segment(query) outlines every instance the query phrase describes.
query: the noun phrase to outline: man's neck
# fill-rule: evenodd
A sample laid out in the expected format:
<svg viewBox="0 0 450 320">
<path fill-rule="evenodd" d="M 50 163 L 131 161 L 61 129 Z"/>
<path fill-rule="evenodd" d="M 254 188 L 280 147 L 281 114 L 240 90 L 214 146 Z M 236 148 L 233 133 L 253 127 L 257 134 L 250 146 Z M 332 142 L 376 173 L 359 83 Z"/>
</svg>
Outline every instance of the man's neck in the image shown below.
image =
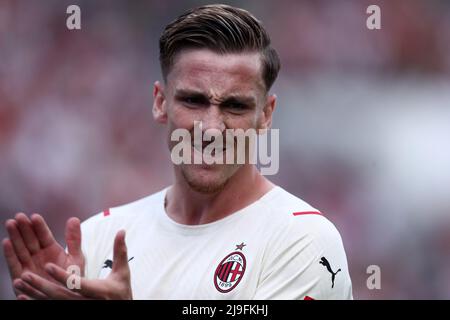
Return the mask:
<svg viewBox="0 0 450 320">
<path fill-rule="evenodd" d="M 166 197 L 166 211 L 169 217 L 181 224 L 194 225 L 210 223 L 219 220 L 251 204 L 260 198 L 275 186 L 270 181 L 261 175 L 254 165 L 245 165 L 228 180 L 223 189 L 216 193 L 207 194 L 198 192 L 189 187 L 185 181 L 180 181 L 181 177 L 176 177 L 174 185 L 168 191 Z"/>
</svg>

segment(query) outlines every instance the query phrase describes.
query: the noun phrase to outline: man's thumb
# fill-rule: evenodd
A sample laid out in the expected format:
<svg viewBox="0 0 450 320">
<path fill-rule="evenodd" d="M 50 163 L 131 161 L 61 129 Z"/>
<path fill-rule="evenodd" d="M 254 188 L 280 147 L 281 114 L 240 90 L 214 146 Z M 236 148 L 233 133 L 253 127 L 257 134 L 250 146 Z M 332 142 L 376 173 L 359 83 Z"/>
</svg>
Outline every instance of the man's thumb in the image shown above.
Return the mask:
<svg viewBox="0 0 450 320">
<path fill-rule="evenodd" d="M 75 257 L 79 257 L 82 255 L 81 244 L 81 233 L 80 220 L 77 218 L 71 218 L 67 221 L 66 226 L 66 230 L 65 235 L 68 252 L 71 255 Z"/>
<path fill-rule="evenodd" d="M 112 272 L 126 272 L 128 275 L 129 273 L 128 258 L 126 245 L 125 240 L 126 233 L 125 230 L 120 230 L 116 235 L 114 242 L 113 259 L 113 263 Z"/>
</svg>

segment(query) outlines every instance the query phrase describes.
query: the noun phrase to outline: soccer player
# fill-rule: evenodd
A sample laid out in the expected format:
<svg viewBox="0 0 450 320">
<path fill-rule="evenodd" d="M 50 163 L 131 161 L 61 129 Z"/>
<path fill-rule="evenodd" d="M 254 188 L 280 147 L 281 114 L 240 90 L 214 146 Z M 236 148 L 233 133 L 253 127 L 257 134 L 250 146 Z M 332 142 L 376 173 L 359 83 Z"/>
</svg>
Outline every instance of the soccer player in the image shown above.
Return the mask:
<svg viewBox="0 0 450 320">
<path fill-rule="evenodd" d="M 258 171 L 253 163 L 240 164 L 172 163 L 175 177 L 173 184 L 154 194 L 131 203 L 103 211 L 81 224 L 77 218 L 68 219 L 66 231 L 67 251 L 57 243 L 42 216 L 35 214 L 29 217 L 21 212 L 5 223 L 10 238 L 3 240 L 4 252 L 16 293 L 19 299 L 237 299 L 352 299 L 352 290 L 346 256 L 340 235 L 334 225 L 315 208 L 271 182 Z M 259 21 L 245 10 L 225 5 L 207 5 L 190 10 L 168 25 L 160 38 L 160 60 L 164 81 L 154 83 L 153 119 L 167 126 L 169 138 L 176 128 L 193 132 L 196 120 L 201 122 L 203 131 L 214 130 L 222 134 L 228 129 L 261 130 L 270 128 L 277 97 L 269 92 L 281 65 L 276 52 L 271 46 L 269 36 Z M 198 145 L 192 142 L 192 153 L 198 152 Z M 175 142 L 168 138 L 169 150 L 173 149 Z M 78 267 L 82 278 L 76 277 Z"/>
</svg>

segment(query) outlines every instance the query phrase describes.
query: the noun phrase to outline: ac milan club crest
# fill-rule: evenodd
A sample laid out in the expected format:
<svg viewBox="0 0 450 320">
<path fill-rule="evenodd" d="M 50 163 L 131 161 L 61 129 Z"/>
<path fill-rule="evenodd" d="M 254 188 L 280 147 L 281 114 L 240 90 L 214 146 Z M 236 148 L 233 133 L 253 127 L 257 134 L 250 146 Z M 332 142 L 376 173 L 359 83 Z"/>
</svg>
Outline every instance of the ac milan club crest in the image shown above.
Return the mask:
<svg viewBox="0 0 450 320">
<path fill-rule="evenodd" d="M 216 288 L 219 292 L 226 293 L 234 289 L 239 283 L 243 277 L 246 267 L 246 261 L 245 256 L 240 252 L 236 251 L 227 255 L 219 264 L 216 269 L 214 276 L 214 283 Z M 242 250 L 243 246 L 241 245 L 240 249 Z"/>
</svg>

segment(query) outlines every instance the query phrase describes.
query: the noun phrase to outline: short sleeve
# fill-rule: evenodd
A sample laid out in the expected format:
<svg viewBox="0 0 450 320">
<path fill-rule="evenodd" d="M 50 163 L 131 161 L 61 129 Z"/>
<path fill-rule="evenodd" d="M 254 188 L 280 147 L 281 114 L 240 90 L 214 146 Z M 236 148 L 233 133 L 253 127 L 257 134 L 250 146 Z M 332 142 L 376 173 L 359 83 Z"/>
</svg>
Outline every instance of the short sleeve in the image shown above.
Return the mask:
<svg viewBox="0 0 450 320">
<path fill-rule="evenodd" d="M 332 223 L 322 215 L 307 215 L 299 217 L 293 217 L 282 236 L 275 239 L 269 246 L 263 261 L 263 267 L 254 299 L 266 300 L 271 299 L 301 300 L 316 299 L 333 299 L 337 300 L 352 299 L 352 286 L 347 264 L 347 260 L 342 240 L 338 231 Z"/>
</svg>

